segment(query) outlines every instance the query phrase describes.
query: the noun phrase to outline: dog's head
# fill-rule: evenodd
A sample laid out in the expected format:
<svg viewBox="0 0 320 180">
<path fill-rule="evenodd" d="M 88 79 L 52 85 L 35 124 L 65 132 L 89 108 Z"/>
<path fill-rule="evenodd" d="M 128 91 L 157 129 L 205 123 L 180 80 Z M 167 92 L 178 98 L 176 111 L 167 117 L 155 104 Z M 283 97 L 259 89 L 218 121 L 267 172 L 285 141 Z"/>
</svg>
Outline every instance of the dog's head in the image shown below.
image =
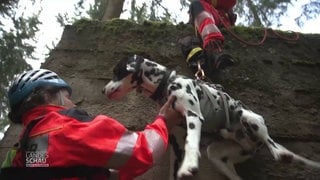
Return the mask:
<svg viewBox="0 0 320 180">
<path fill-rule="evenodd" d="M 120 99 L 126 95 L 128 93 L 134 89 L 140 84 L 142 83 L 141 75 L 142 71 L 141 71 L 140 67 L 144 60 L 144 58 L 140 56 L 135 55 L 128 58 L 123 59 L 117 64 L 113 70 L 113 79 L 104 87 L 103 92 L 109 99 Z"/>
</svg>

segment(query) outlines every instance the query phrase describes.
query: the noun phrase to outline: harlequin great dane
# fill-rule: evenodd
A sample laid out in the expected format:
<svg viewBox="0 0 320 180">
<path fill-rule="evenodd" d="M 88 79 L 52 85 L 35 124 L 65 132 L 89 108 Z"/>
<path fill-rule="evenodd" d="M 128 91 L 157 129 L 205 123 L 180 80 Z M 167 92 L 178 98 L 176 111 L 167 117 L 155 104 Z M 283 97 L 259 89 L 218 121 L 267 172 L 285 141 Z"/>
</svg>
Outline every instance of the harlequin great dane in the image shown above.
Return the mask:
<svg viewBox="0 0 320 180">
<path fill-rule="evenodd" d="M 184 148 L 184 157 L 181 165 L 177 173 L 178 179 L 192 176 L 198 171 L 200 152 L 199 148 L 202 132 L 214 132 L 226 140 L 211 142 L 207 147 L 207 153 L 210 160 L 217 168 L 220 172 L 230 179 L 241 179 L 237 174 L 234 168 L 234 164 L 247 160 L 257 148 L 263 144 L 267 146 L 275 160 L 289 162 L 296 161 L 302 163 L 311 167 L 320 168 L 320 163 L 302 157 L 288 150 L 284 147 L 273 140 L 269 135 L 263 117 L 253 112 L 247 108 L 239 101 L 232 98 L 217 85 L 179 75 L 163 66 L 140 56 L 135 55 L 121 60 L 114 68 L 113 79 L 104 87 L 103 92 L 109 99 L 120 99 L 134 89 L 161 104 L 171 95 L 177 96 L 173 104 L 173 108 L 181 113 L 186 119 L 185 125 L 186 133 Z"/>
</svg>

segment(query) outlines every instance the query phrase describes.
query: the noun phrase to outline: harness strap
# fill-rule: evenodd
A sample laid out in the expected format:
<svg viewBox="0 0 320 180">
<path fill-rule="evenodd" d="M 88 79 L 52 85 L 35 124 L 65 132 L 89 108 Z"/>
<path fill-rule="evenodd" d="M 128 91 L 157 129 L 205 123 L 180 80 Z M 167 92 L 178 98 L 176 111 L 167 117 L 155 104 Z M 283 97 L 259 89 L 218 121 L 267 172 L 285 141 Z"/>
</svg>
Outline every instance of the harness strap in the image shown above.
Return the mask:
<svg viewBox="0 0 320 180">
<path fill-rule="evenodd" d="M 156 91 L 149 97 L 155 101 L 160 100 L 163 96 L 164 89 L 166 86 L 169 78 L 172 72 L 172 70 L 167 70 L 164 75 L 161 81 L 156 90 Z"/>
<path fill-rule="evenodd" d="M 225 124 L 226 128 L 230 128 L 230 121 L 229 112 L 228 103 L 225 96 L 224 95 L 220 90 L 217 90 L 222 100 L 223 107 L 225 114 L 226 119 L 225 117 L 226 122 Z M 201 86 L 204 91 L 208 96 L 211 102 L 214 106 L 219 106 L 216 102 L 210 91 L 209 92 L 208 88 L 202 85 L 203 86 Z"/>
<path fill-rule="evenodd" d="M 40 116 L 30 122 L 27 126 L 23 134 L 21 139 L 20 140 L 18 144 L 17 142 L 18 146 L 18 148 L 21 152 L 22 150 L 23 158 L 23 163 L 25 167 L 26 163 L 26 153 L 28 146 L 27 148 L 29 137 L 29 135 L 34 126 L 41 120 L 42 120 L 43 116 Z"/>
<path fill-rule="evenodd" d="M 225 111 L 226 119 L 226 128 L 228 128 L 229 130 L 230 126 L 230 121 L 229 112 L 228 103 L 225 95 L 220 91 L 218 91 L 218 93 L 220 96 L 221 97 L 223 106 Z"/>
<path fill-rule="evenodd" d="M 20 143 L 19 145 L 19 149 L 25 151 L 27 150 L 27 144 L 29 139 L 29 135 L 34 126 L 43 118 L 43 116 L 39 116 L 39 117 L 31 121 L 27 126 L 22 136 L 22 137 L 19 142 Z"/>
</svg>

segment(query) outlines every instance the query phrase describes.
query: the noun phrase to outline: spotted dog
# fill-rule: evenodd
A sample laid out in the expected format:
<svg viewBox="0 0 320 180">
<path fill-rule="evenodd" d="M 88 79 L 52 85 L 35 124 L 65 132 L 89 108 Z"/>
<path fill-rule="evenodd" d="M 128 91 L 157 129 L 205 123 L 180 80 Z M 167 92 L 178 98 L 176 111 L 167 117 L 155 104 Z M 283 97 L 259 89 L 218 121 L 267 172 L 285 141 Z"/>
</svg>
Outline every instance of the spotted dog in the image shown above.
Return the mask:
<svg viewBox="0 0 320 180">
<path fill-rule="evenodd" d="M 184 125 L 186 134 L 184 148 L 184 156 L 180 167 L 177 173 L 178 179 L 192 176 L 198 171 L 199 165 L 200 150 L 199 149 L 202 133 L 216 133 L 223 140 L 217 141 L 215 137 L 206 147 L 208 156 L 210 160 L 222 174 L 232 180 L 241 179 L 234 169 L 234 164 L 244 161 L 251 157 L 253 152 L 262 144 L 267 146 L 275 160 L 289 162 L 296 161 L 311 167 L 320 168 L 320 163 L 302 157 L 288 150 L 284 147 L 273 140 L 270 136 L 262 116 L 251 111 L 240 102 L 232 98 L 220 88 L 217 85 L 179 75 L 163 66 L 140 56 L 135 55 L 121 60 L 114 68 L 113 79 L 104 87 L 103 92 L 109 99 L 120 99 L 134 89 L 161 104 L 171 95 L 177 96 L 172 106 L 185 117 L 186 121 Z"/>
</svg>

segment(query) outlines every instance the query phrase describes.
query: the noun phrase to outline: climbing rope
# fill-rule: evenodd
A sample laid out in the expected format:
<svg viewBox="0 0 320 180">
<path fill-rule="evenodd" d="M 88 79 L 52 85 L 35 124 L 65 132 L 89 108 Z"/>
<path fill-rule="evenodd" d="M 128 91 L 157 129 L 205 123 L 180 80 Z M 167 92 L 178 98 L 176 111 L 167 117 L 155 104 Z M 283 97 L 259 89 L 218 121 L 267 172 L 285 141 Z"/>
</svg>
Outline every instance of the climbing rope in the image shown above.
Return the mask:
<svg viewBox="0 0 320 180">
<path fill-rule="evenodd" d="M 226 14 L 222 15 L 223 14 L 219 13 L 219 17 L 222 24 L 231 35 L 238 40 L 243 43 L 247 45 L 256 46 L 263 44 L 264 42 L 267 38 L 268 34 L 270 35 L 270 32 L 279 38 L 284 40 L 291 41 L 295 41 L 299 39 L 299 33 L 295 32 L 293 32 L 295 36 L 292 38 L 286 37 L 278 33 L 274 30 L 270 28 L 264 28 L 264 34 L 262 39 L 258 42 L 254 43 L 255 42 L 250 42 L 246 41 L 241 38 L 236 34 L 232 31 L 231 26 L 228 21 L 228 17 Z"/>
</svg>

